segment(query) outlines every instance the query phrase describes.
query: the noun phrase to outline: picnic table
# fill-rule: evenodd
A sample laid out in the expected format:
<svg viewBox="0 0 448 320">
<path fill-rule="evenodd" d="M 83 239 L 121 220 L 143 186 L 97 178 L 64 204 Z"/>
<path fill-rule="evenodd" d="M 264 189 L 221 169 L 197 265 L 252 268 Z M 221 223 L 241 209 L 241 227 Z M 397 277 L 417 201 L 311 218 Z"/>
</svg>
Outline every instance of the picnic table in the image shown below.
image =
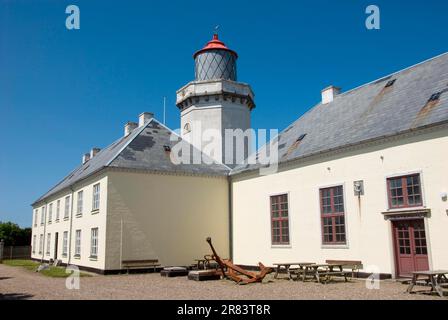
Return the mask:
<svg viewBox="0 0 448 320">
<path fill-rule="evenodd" d="M 275 279 L 277 279 L 280 272 L 283 268 L 285 269 L 289 280 L 294 280 L 291 273 L 292 270 L 297 270 L 299 273 L 305 266 L 312 265 L 315 263 L 305 262 L 297 262 L 293 263 L 273 263 L 276 268 L 276 272 L 274 276 Z M 297 266 L 297 268 L 291 268 L 291 266 Z"/>
<path fill-rule="evenodd" d="M 298 280 L 302 275 L 302 281 L 306 281 L 307 275 L 312 275 L 312 279 L 316 279 L 320 284 L 323 276 L 325 276 L 325 282 L 322 283 L 328 283 L 332 275 L 336 275 L 343 276 L 347 282 L 347 273 L 344 269 L 344 264 L 340 263 L 328 263 L 324 264 L 315 264 L 305 265 L 301 271 L 296 275 Z"/>
<path fill-rule="evenodd" d="M 439 296 L 443 298 L 443 292 L 444 288 L 440 284 L 448 282 L 447 276 L 448 270 L 435 270 L 431 271 L 418 271 L 412 272 L 412 279 L 407 289 L 407 293 L 412 293 L 414 286 L 420 284 L 419 277 L 423 277 L 426 285 L 430 284 L 431 288 L 430 292 L 436 291 Z"/>
</svg>

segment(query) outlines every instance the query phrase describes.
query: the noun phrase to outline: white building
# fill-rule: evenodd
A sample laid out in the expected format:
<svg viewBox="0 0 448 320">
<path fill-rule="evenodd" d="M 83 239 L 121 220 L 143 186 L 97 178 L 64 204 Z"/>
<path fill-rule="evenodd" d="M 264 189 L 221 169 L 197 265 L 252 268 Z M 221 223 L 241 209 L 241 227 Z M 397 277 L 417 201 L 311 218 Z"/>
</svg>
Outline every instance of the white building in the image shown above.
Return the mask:
<svg viewBox="0 0 448 320">
<path fill-rule="evenodd" d="M 412 270 L 447 268 L 448 216 L 448 53 L 344 93 L 332 86 L 322 91 L 322 101 L 278 135 L 279 170 L 271 175 L 260 175 L 260 165 L 224 163 L 224 141 L 212 152 L 205 151 L 204 141 L 193 138 L 209 129 L 217 129 L 223 137 L 225 129 L 250 129 L 250 114 L 254 106 L 254 95 L 249 85 L 236 82 L 236 54 L 215 37 L 207 46 L 195 54 L 196 79 L 177 91 L 177 104 L 181 112 L 182 137 L 172 142 L 172 132 L 146 112 L 140 116 L 139 123 L 126 123 L 124 136 L 102 150 L 94 149 L 83 157 L 83 164 L 33 204 L 33 258 L 46 260 L 58 258 L 65 263 L 104 272 L 114 272 L 122 269 L 122 261 L 156 259 L 163 265 L 188 265 L 210 251 L 204 239 L 210 235 L 221 255 L 231 257 L 237 264 L 253 266 L 260 261 L 266 264 L 293 261 L 324 262 L 329 259 L 362 261 L 365 273 L 378 270 L 384 277 L 408 275 Z M 190 149 L 192 158 L 195 150 L 203 148 L 207 164 L 173 164 L 174 149 L 181 138 Z"/>
</svg>

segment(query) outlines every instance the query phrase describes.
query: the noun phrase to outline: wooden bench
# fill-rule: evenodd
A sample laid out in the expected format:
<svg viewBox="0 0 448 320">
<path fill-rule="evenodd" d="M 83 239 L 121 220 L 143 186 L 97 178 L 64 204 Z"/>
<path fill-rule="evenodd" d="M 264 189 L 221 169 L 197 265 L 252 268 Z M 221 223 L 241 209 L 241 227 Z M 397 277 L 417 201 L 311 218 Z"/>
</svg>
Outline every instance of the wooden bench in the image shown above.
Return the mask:
<svg viewBox="0 0 448 320">
<path fill-rule="evenodd" d="M 151 267 L 155 273 L 156 269 L 156 268 L 162 266 L 158 263 L 158 259 L 149 259 L 147 260 L 123 260 L 122 263 L 122 268 L 127 270 L 127 273 L 129 273 L 129 270 L 140 270 L 151 269 Z"/>
<path fill-rule="evenodd" d="M 343 269 L 350 269 L 351 273 L 351 277 L 354 278 L 356 272 L 357 274 L 362 267 L 362 263 L 361 261 L 351 260 L 326 260 L 326 263 L 329 264 L 337 264 L 342 265 Z"/>
</svg>

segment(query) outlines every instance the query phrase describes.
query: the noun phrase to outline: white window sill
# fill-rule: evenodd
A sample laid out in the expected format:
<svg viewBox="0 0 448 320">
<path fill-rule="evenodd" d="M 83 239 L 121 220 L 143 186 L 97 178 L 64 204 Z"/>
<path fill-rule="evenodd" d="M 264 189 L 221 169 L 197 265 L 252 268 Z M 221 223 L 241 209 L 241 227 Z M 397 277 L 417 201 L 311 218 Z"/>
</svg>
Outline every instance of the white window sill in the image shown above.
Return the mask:
<svg viewBox="0 0 448 320">
<path fill-rule="evenodd" d="M 292 245 L 271 245 L 271 249 L 288 249 L 292 248 Z"/>
<path fill-rule="evenodd" d="M 321 245 L 321 249 L 349 249 L 349 245 L 345 244 L 346 245 Z"/>
<path fill-rule="evenodd" d="M 94 209 L 96 210 L 92 210 L 91 212 L 92 216 L 94 214 L 98 214 L 99 213 L 99 209 Z"/>
<path fill-rule="evenodd" d="M 91 261 L 97 261 L 98 260 L 97 256 L 90 256 L 89 259 Z"/>
<path fill-rule="evenodd" d="M 83 214 L 81 213 L 77 213 L 75 217 L 78 218 L 82 217 Z"/>
</svg>

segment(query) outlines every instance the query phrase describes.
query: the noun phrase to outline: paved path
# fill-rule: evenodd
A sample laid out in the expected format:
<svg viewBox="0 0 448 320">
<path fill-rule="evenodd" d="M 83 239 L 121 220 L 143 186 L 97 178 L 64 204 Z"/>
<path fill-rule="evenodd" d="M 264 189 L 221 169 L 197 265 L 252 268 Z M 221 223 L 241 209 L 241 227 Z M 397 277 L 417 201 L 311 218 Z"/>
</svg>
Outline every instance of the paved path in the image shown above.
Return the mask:
<svg viewBox="0 0 448 320">
<path fill-rule="evenodd" d="M 19 267 L 11 267 L 0 264 L 0 299 L 134 299 L 265 299 L 403 299 L 448 299 L 420 294 L 409 294 L 405 293 L 407 286 L 393 281 L 381 281 L 380 290 L 366 290 L 364 281 L 354 281 L 349 283 L 337 282 L 324 285 L 311 282 L 293 282 L 285 280 L 276 280 L 265 283 L 239 286 L 228 280 L 201 282 L 190 281 L 185 278 L 163 278 L 158 274 L 110 275 L 106 276 L 98 275 L 80 278 L 80 290 L 68 290 L 65 285 L 66 279 L 46 277 Z M 268 276 L 271 280 L 273 275 Z"/>
</svg>

